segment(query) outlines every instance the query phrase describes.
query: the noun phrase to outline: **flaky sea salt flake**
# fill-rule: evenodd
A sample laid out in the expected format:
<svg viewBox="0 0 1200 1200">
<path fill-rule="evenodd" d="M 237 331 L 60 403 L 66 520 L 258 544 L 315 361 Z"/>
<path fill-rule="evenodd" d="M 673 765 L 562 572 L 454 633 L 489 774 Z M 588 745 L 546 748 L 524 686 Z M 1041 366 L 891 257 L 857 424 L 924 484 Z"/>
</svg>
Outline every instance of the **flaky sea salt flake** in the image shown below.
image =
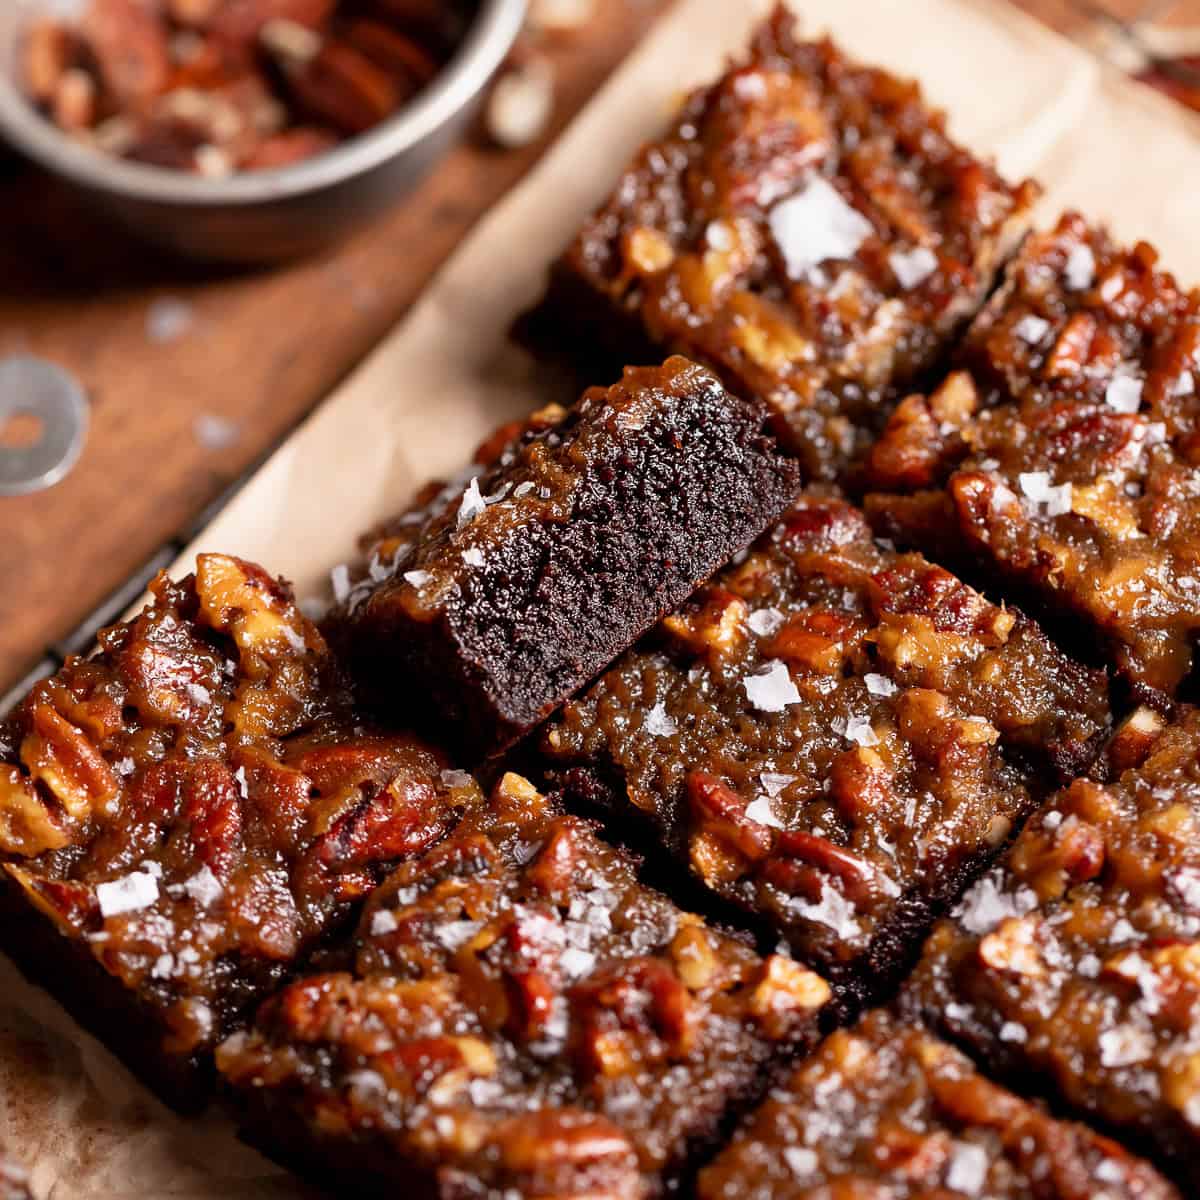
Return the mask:
<svg viewBox="0 0 1200 1200">
<path fill-rule="evenodd" d="M 646 731 L 654 736 L 671 736 L 677 732 L 677 726 L 675 721 L 666 711 L 664 703 L 660 701 L 647 712 L 644 723 Z"/>
<path fill-rule="evenodd" d="M 394 914 L 390 910 L 380 909 L 373 913 L 370 926 L 370 933 L 374 936 L 384 935 L 395 931 L 398 927 L 398 922 Z"/>
<path fill-rule="evenodd" d="M 1143 381 L 1132 376 L 1118 373 L 1108 384 L 1105 394 L 1105 403 L 1116 412 L 1126 414 L 1136 413 L 1140 408 L 1143 390 Z"/>
<path fill-rule="evenodd" d="M 801 698 L 784 662 L 774 659 L 762 671 L 744 678 L 743 685 L 748 699 L 753 706 L 765 712 L 780 712 L 790 705 L 799 702 Z"/>
<path fill-rule="evenodd" d="M 213 904 L 223 895 L 224 889 L 220 881 L 207 865 L 203 865 L 192 877 L 185 881 L 184 888 L 188 896 L 201 906 L 207 907 Z"/>
<path fill-rule="evenodd" d="M 784 1149 L 782 1153 L 784 1161 L 792 1173 L 800 1178 L 811 1174 L 817 1169 L 819 1162 L 816 1152 L 809 1148 L 797 1146 L 791 1146 Z"/>
<path fill-rule="evenodd" d="M 848 719 L 843 732 L 846 739 L 864 747 L 870 747 L 879 744 L 879 739 L 872 726 L 870 719 L 865 716 L 855 716 Z"/>
<path fill-rule="evenodd" d="M 1095 278 L 1096 264 L 1094 253 L 1088 245 L 1081 243 L 1072 247 L 1064 267 L 1064 280 L 1068 289 L 1076 291 L 1084 290 L 1092 286 Z"/>
<path fill-rule="evenodd" d="M 486 510 L 486 504 L 479 487 L 478 477 L 472 477 L 462 496 L 457 515 L 457 528 L 461 529 L 472 520 Z"/>
<path fill-rule="evenodd" d="M 144 909 L 154 904 L 159 896 L 158 881 L 150 872 L 134 871 L 125 876 L 113 881 L 96 885 L 96 896 L 102 916 L 106 918 Z"/>
<path fill-rule="evenodd" d="M 898 686 L 888 677 L 877 673 L 867 673 L 863 678 L 869 694 L 878 697 L 889 697 L 895 695 L 899 690 Z"/>
<path fill-rule="evenodd" d="M 925 246 L 919 246 L 909 251 L 894 251 L 889 256 L 889 264 L 903 290 L 910 290 L 919 286 L 936 270 L 938 263 L 937 256 Z"/>
<path fill-rule="evenodd" d="M 753 611 L 746 619 L 747 627 L 756 635 L 762 637 L 771 637 L 782 627 L 786 619 L 783 613 L 772 607 Z"/>
<path fill-rule="evenodd" d="M 1018 477 L 1019 486 L 1025 497 L 1051 517 L 1065 514 L 1071 510 L 1072 498 L 1072 485 L 1068 482 L 1058 485 L 1052 484 L 1050 475 L 1047 471 L 1021 472 Z"/>
<path fill-rule="evenodd" d="M 772 234 L 784 258 L 789 276 L 795 279 L 803 278 L 828 260 L 852 258 L 873 230 L 871 223 L 845 200 L 835 188 L 821 176 L 815 176 L 799 192 L 775 205 L 768 216 Z"/>
<path fill-rule="evenodd" d="M 349 598 L 351 587 L 349 569 L 346 564 L 339 564 L 331 570 L 330 575 L 331 585 L 336 603 L 342 604 Z"/>
<path fill-rule="evenodd" d="M 1038 345 L 1049 331 L 1051 327 L 1050 322 L 1033 314 L 1029 314 L 1021 318 L 1013 327 L 1014 334 L 1023 341 L 1030 345 Z"/>
<path fill-rule="evenodd" d="M 746 818 L 758 824 L 772 828 L 783 829 L 784 825 L 775 815 L 772 808 L 770 799 L 766 796 L 759 796 L 748 805 L 745 810 Z"/>
</svg>

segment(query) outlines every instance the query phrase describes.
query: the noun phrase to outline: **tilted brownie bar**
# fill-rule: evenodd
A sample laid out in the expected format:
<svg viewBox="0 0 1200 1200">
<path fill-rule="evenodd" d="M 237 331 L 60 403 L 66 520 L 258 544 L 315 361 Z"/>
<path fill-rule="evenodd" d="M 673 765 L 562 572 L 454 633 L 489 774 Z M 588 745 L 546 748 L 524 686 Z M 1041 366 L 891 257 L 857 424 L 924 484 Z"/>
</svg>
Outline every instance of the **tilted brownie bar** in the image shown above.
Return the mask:
<svg viewBox="0 0 1200 1200">
<path fill-rule="evenodd" d="M 730 1107 L 753 1096 L 772 1057 L 811 1038 L 830 989 L 819 977 L 783 956 L 762 959 L 741 942 L 714 930 L 637 881 L 632 859 L 597 839 L 589 822 L 565 815 L 522 777 L 503 777 L 489 804 L 467 817 L 454 834 L 427 855 L 398 869 L 365 909 L 348 968 L 304 978 L 264 1004 L 252 1029 L 229 1040 L 218 1052 L 219 1066 L 244 1111 L 250 1140 L 347 1188 L 442 1197 L 599 1197 L 628 1200 L 657 1193 L 677 1176 L 691 1152 L 710 1144 Z"/>
<path fill-rule="evenodd" d="M 450 828 L 457 808 L 478 792 L 470 777 L 448 769 L 442 754 L 408 735 L 364 728 L 320 634 L 295 606 L 287 589 L 250 563 L 212 554 L 199 557 L 196 574 L 176 584 L 160 575 L 140 616 L 100 633 L 97 655 L 71 659 L 56 676 L 37 685 L 0 731 L 0 944 L 178 1107 L 203 1102 L 212 1076 L 211 1049 L 329 930 L 352 915 L 351 908 L 397 860 L 427 847 Z"/>
<path fill-rule="evenodd" d="M 906 399 L 871 454 L 869 513 L 881 529 L 935 554 L 971 560 L 1049 613 L 1076 621 L 1143 698 L 1173 694 L 1192 666 L 1200 611 L 1200 293 L 1185 294 L 1156 264 L 1156 253 L 1144 243 L 1126 251 L 1078 216 L 1068 215 L 1050 232 L 1031 237 L 1012 265 L 1005 285 L 973 325 L 959 356 L 966 373 L 954 376 L 933 396 Z"/>
<path fill-rule="evenodd" d="M 1180 1200 L 1178 1193 L 1147 1164 L 1082 1125 L 1054 1120 L 1042 1107 L 1019 1098 L 981 1076 L 966 1057 L 920 1028 L 876 1009 L 852 1029 L 835 1032 L 757 1110 L 715 1162 L 701 1173 L 698 1193 L 705 1200 Z"/>
<path fill-rule="evenodd" d="M 999 866 L 976 884 L 952 917 L 935 927 L 903 1002 L 977 1053 L 991 1069 L 1151 1148 L 1190 1189 L 1200 1188 L 1200 712 L 1193 710 L 1155 739 L 1142 766 L 1128 769 L 1109 785 L 1077 780 L 1032 818 Z"/>
<path fill-rule="evenodd" d="M 1036 190 L 1030 183 L 1011 188 L 994 170 L 946 137 L 944 115 L 927 107 L 916 84 L 849 61 L 829 41 L 798 42 L 790 15 L 782 7 L 758 32 L 744 61 L 689 99 L 669 133 L 644 148 L 556 265 L 544 308 L 531 319 L 536 336 L 558 329 L 555 340 L 575 351 L 589 351 L 606 335 L 615 358 L 635 362 L 665 348 L 713 365 L 732 389 L 768 402 L 782 443 L 801 456 L 809 478 L 834 478 L 878 430 L 889 405 L 940 358 L 956 330 L 983 302 L 997 270 L 1023 231 Z"/>
<path fill-rule="evenodd" d="M 370 577 L 348 597 L 343 619 L 334 618 L 338 641 L 369 690 L 397 705 L 408 699 L 439 716 L 439 731 L 455 734 L 465 753 L 484 754 L 506 746 L 537 724 L 782 513 L 799 489 L 797 468 L 764 433 L 761 409 L 729 395 L 710 372 L 676 357 L 661 367 L 629 369 L 612 389 L 592 389 L 554 425 L 531 429 L 501 453 L 498 461 L 448 502 L 443 497 L 407 542 L 394 542 L 386 565 L 376 558 Z"/>
<path fill-rule="evenodd" d="M 541 736 L 544 769 L 584 797 L 647 820 L 656 834 L 715 893 L 766 919 L 787 936 L 802 958 L 852 990 L 875 991 L 903 967 L 935 911 L 959 890 L 1035 803 L 1022 759 L 1056 768 L 1065 779 L 1088 760 L 1109 719 L 1103 675 L 1073 664 L 1019 613 L 994 606 L 941 568 L 877 545 L 861 513 L 844 501 L 807 493 L 755 546 L 565 708 Z"/>
</svg>

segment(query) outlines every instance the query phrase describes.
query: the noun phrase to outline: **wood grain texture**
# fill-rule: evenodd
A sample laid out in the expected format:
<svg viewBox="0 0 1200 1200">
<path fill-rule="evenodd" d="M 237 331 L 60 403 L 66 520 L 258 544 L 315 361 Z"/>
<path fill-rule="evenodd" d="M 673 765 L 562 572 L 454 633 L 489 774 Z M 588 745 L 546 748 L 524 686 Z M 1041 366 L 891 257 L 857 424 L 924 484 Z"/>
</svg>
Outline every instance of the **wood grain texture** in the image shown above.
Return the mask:
<svg viewBox="0 0 1200 1200">
<path fill-rule="evenodd" d="M 508 154 L 468 144 L 453 153 L 418 190 L 373 227 L 320 259 L 269 272 L 217 274 L 165 260 L 118 235 L 63 187 L 32 168 L 0 157 L 0 281 L 0 356 L 19 350 L 46 356 L 76 373 L 92 397 L 92 428 L 82 460 L 68 479 L 44 494 L 0 501 L 0 694 L 168 540 L 186 531 L 197 515 L 289 430 L 389 331 L 467 230 L 530 166 L 670 0 L 601 0 L 598 22 L 585 36 L 550 47 L 558 66 L 559 93 L 554 124 L 541 144 Z M 1074 33 L 1081 22 L 1068 0 L 1014 0 L 1059 28 Z M 1129 16 L 1142 0 L 1100 0 Z"/>
</svg>

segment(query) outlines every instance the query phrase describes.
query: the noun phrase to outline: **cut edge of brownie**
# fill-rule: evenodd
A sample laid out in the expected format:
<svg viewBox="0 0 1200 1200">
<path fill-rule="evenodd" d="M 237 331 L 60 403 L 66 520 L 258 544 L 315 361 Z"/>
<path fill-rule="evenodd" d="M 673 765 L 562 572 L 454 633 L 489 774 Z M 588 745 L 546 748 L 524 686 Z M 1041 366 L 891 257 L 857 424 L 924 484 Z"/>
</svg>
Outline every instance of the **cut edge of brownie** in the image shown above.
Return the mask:
<svg viewBox="0 0 1200 1200">
<path fill-rule="evenodd" d="M 349 612 L 334 636 L 371 697 L 407 709 L 411 703 L 434 707 L 463 751 L 473 756 L 494 755 L 528 733 L 756 536 L 791 503 L 800 486 L 799 469 L 764 430 L 765 412 L 759 404 L 733 395 L 706 369 L 675 356 L 660 367 L 626 369 L 621 380 L 606 391 L 594 388 L 566 418 L 561 436 L 553 427 L 520 449 L 527 462 L 531 447 L 557 455 L 585 423 L 609 422 L 616 427 L 604 461 L 585 464 L 566 517 L 517 527 L 456 584 L 456 594 L 432 607 L 432 621 L 414 615 L 399 589 L 424 586 L 387 580 Z M 653 424 L 624 426 L 615 405 L 654 396 L 658 415 Z M 458 554 L 471 529 L 447 531 L 442 512 L 437 554 Z M 407 575 L 426 575 L 419 541 Z M 502 482 L 509 469 L 503 462 L 486 480 L 488 489 Z M 393 699 L 404 686 L 419 693 L 409 701 Z"/>
</svg>

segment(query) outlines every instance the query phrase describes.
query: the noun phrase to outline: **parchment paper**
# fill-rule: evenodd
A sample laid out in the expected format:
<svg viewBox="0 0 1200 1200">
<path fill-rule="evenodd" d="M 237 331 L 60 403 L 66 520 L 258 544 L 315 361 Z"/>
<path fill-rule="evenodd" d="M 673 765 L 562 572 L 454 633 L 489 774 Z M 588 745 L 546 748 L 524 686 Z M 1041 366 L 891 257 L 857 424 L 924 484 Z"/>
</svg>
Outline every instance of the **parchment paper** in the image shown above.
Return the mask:
<svg viewBox="0 0 1200 1200">
<path fill-rule="evenodd" d="M 769 0 L 682 0 L 600 93 L 536 170 L 483 222 L 434 281 L 404 323 L 295 434 L 189 549 L 177 568 L 183 573 L 201 548 L 241 554 L 293 579 L 302 598 L 326 596 L 329 568 L 352 557 L 356 534 L 397 509 L 423 480 L 459 466 L 497 422 L 535 407 L 546 382 L 504 335 L 513 317 L 537 298 L 547 264 L 638 144 L 664 123 L 684 88 L 712 76 L 769 6 Z M 992 153 L 1010 176 L 1034 174 L 1047 186 L 1046 217 L 1070 203 L 1109 221 L 1124 238 L 1147 237 L 1185 282 L 1200 280 L 1195 198 L 1200 189 L 1200 121 L 997 0 L 794 0 L 808 31 L 830 30 L 854 54 L 920 78 L 934 101 L 950 109 L 954 133 L 978 150 Z M 237 1144 L 219 1118 L 186 1124 L 168 1115 L 100 1048 L 0 959 L 0 1137 L 33 1168 L 38 1200 L 101 1200 L 166 1196 L 228 1200 L 303 1195 L 301 1186 Z"/>
</svg>

